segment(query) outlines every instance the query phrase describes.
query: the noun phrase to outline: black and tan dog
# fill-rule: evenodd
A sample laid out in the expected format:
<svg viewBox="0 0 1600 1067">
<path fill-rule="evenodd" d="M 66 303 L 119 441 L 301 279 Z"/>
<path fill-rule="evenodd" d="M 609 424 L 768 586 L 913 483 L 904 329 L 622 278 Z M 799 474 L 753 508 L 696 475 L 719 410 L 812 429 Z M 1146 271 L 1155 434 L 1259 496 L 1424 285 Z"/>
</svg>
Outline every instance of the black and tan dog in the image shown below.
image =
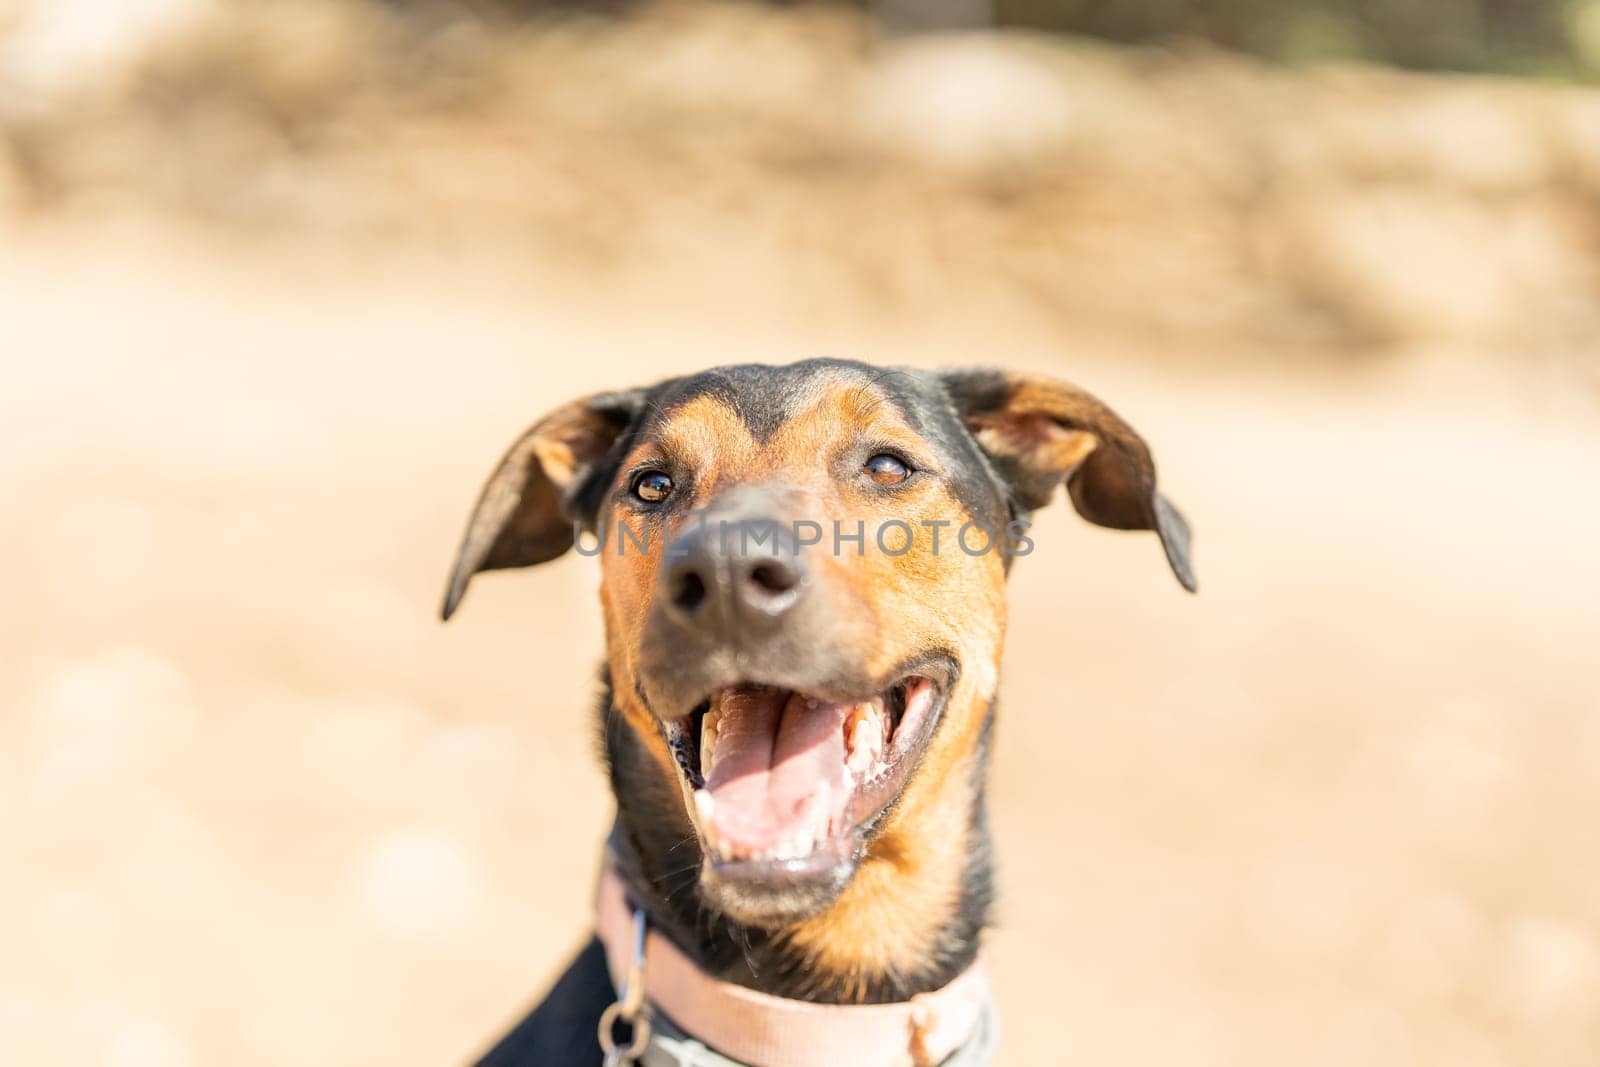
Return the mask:
<svg viewBox="0 0 1600 1067">
<path fill-rule="evenodd" d="M 934 995 L 973 969 L 992 894 L 985 789 L 1005 620 L 1004 584 L 1013 559 L 1030 549 L 1024 520 L 1064 486 L 1081 517 L 1107 528 L 1156 531 L 1178 581 L 1193 591 L 1186 522 L 1157 491 L 1154 464 L 1142 439 L 1101 401 L 1066 383 L 987 370 L 923 371 L 816 360 L 789 366 L 729 366 L 643 388 L 588 397 L 551 412 L 514 444 L 485 486 L 467 530 L 443 608 L 449 618 L 475 572 L 543 563 L 575 547 L 599 556 L 607 649 L 599 727 L 617 809 L 606 868 L 644 924 L 709 987 L 753 991 L 755 1005 L 895 1005 Z M 587 947 L 544 1002 L 483 1060 L 495 1066 L 599 1063 L 596 1025 L 627 975 L 607 973 L 631 967 L 625 945 Z M 729 1054 L 728 1042 L 666 1017 L 650 975 L 645 978 L 658 1026 Z M 832 1063 L 867 1063 L 850 1048 L 835 1048 Z M 931 1054 L 915 1048 L 882 1062 L 917 1062 Z M 707 1004 L 703 989 L 679 1003 Z M 803 1062 L 778 1050 L 771 1062 Z M 807 1032 L 828 1030 L 824 1015 Z"/>
</svg>

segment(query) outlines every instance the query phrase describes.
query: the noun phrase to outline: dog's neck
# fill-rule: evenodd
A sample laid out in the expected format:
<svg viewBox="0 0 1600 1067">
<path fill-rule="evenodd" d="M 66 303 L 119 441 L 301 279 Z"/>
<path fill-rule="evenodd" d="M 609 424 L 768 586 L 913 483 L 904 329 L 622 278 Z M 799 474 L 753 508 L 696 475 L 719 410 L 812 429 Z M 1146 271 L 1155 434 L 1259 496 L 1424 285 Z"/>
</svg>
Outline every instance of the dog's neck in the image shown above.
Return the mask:
<svg viewBox="0 0 1600 1067">
<path fill-rule="evenodd" d="M 975 957 L 992 895 L 991 855 L 985 798 L 991 713 L 970 761 L 961 771 L 967 781 L 947 784 L 937 800 L 966 832 L 926 843 L 934 854 L 914 857 L 868 855 L 846 893 L 867 899 L 850 910 L 844 898 L 803 928 L 773 931 L 744 925 L 705 907 L 696 888 L 703 855 L 676 788 L 663 781 L 643 743 L 612 705 L 608 679 L 600 703 L 601 738 L 618 811 L 610 842 L 620 874 L 652 923 L 713 977 L 777 996 L 831 1003 L 889 1003 L 941 988 L 967 968 Z"/>
</svg>

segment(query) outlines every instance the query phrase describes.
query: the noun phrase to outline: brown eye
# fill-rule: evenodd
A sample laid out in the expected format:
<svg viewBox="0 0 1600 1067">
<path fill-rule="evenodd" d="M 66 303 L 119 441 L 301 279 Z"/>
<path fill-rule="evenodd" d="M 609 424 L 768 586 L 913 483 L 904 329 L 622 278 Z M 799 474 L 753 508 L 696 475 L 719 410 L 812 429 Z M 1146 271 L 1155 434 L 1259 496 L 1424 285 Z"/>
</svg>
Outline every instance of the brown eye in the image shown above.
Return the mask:
<svg viewBox="0 0 1600 1067">
<path fill-rule="evenodd" d="M 887 486 L 902 483 L 910 476 L 911 470 L 905 463 L 896 457 L 888 454 L 876 454 L 865 463 L 865 471 L 876 483 Z"/>
<path fill-rule="evenodd" d="M 640 475 L 635 479 L 632 489 L 633 495 L 641 501 L 652 503 L 660 502 L 669 496 L 673 488 L 672 479 L 665 473 L 658 471 L 650 471 Z"/>
</svg>

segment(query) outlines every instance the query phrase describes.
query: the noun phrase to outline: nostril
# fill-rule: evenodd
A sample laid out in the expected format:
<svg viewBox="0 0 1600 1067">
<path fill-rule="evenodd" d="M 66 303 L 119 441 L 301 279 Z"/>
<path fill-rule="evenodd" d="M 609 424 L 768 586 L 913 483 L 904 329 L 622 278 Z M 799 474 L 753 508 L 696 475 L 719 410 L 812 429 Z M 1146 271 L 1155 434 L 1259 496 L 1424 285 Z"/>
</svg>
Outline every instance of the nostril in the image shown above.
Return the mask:
<svg viewBox="0 0 1600 1067">
<path fill-rule="evenodd" d="M 755 566 L 749 573 L 749 578 L 752 584 L 764 591 L 773 594 L 786 593 L 795 587 L 797 580 L 793 571 L 785 567 L 765 563 Z"/>
<path fill-rule="evenodd" d="M 785 576 L 779 572 L 777 568 L 763 564 L 752 569 L 749 576 L 752 583 L 764 590 L 775 593 L 781 593 L 790 588 L 792 583 L 788 582 Z"/>
<path fill-rule="evenodd" d="M 672 595 L 672 603 L 684 612 L 694 612 L 706 598 L 706 586 L 700 575 L 693 571 L 687 571 L 678 576 Z"/>
</svg>

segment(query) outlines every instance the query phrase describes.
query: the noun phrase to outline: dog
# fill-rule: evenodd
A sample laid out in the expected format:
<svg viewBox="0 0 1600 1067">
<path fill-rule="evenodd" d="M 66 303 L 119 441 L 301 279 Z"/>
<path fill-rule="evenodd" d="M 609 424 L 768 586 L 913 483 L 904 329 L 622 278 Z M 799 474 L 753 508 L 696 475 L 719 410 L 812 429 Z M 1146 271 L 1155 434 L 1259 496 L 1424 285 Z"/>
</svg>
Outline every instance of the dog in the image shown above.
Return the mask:
<svg viewBox="0 0 1600 1067">
<path fill-rule="evenodd" d="M 980 1064 L 991 1061 L 996 1023 L 979 944 L 993 897 L 985 786 L 994 729 L 1008 571 L 1032 550 L 1026 520 L 1063 487 L 1079 515 L 1100 527 L 1154 532 L 1179 583 L 1195 592 L 1188 523 L 1160 492 L 1146 442 L 1102 401 L 1066 382 L 987 369 L 888 369 L 839 359 L 731 367 L 575 400 L 545 416 L 512 445 L 481 490 L 449 579 L 442 615 L 450 618 L 477 572 L 539 564 L 573 550 L 599 556 L 606 646 L 597 724 L 616 809 L 597 891 L 597 933 L 533 1011 L 480 1060 L 483 1067 L 613 1063 L 783 1066 Z"/>
</svg>

